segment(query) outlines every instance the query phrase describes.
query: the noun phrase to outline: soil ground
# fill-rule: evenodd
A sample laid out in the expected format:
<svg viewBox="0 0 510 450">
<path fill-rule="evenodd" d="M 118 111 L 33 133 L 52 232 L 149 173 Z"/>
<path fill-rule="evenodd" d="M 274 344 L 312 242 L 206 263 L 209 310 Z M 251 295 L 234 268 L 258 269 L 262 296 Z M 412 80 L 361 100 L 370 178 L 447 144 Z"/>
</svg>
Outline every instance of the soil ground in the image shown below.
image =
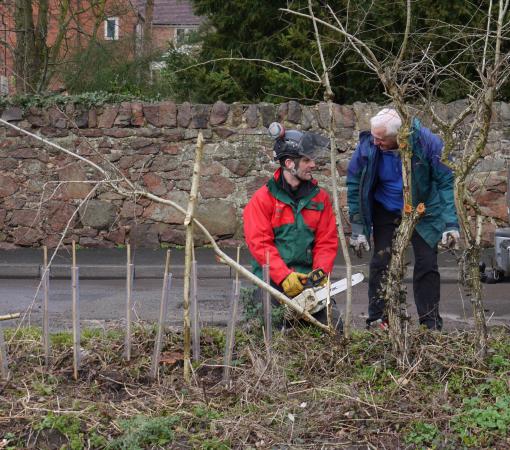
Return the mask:
<svg viewBox="0 0 510 450">
<path fill-rule="evenodd" d="M 194 363 L 191 384 L 184 383 L 182 364 L 182 335 L 176 330 L 166 331 L 158 380 L 148 378 L 155 333 L 154 327 L 140 323 L 135 326 L 132 360 L 127 363 L 122 357 L 124 341 L 123 330 L 119 328 L 83 330 L 81 367 L 78 380 L 73 379 L 71 334 L 63 332 L 52 335 L 52 358 L 49 368 L 45 368 L 39 328 L 7 329 L 10 379 L 0 382 L 0 448 L 72 448 L 116 448 L 120 449 L 163 448 L 189 449 L 268 448 L 308 449 L 313 448 L 510 448 L 510 329 L 504 326 L 491 328 L 490 346 L 486 360 L 479 359 L 473 333 L 457 331 L 438 333 L 413 328 L 409 340 L 409 360 L 400 366 L 393 357 L 387 333 L 380 331 L 356 331 L 350 341 L 325 335 L 313 327 L 300 325 L 281 332 L 275 331 L 271 351 L 266 350 L 258 322 L 254 319 L 237 329 L 231 382 L 222 383 L 225 337 L 221 328 L 202 329 L 200 362 Z"/>
</svg>

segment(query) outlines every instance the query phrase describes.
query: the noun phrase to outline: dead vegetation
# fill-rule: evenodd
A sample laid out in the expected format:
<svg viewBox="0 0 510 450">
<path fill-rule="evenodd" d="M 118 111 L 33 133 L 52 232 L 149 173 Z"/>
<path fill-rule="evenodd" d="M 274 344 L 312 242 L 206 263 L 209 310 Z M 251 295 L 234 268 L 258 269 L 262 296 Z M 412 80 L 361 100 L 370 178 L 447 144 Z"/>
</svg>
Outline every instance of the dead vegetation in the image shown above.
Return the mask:
<svg viewBox="0 0 510 450">
<path fill-rule="evenodd" d="M 21 328 L 11 340 L 14 330 L 6 330 L 9 346 L 10 379 L 0 383 L 0 448 L 190 448 L 213 449 L 242 448 L 381 448 L 485 448 L 510 448 L 510 330 L 506 328 L 492 329 L 489 341 L 489 358 L 477 361 L 472 332 L 439 333 L 414 329 L 409 345 L 412 364 L 401 370 L 391 353 L 391 345 L 387 334 L 355 331 L 349 344 L 309 326 L 275 333 L 271 353 L 267 353 L 260 328 L 237 330 L 231 382 L 227 387 L 222 381 L 225 335 L 223 330 L 211 328 L 202 331 L 202 363 L 192 365 L 192 384 L 183 382 L 182 333 L 166 331 L 158 380 L 150 381 L 150 356 L 155 336 L 155 327 L 139 323 L 134 327 L 132 358 L 128 363 L 122 358 L 123 334 L 119 328 L 84 330 L 82 338 L 83 359 L 78 382 L 73 379 L 71 333 L 60 333 L 51 335 L 53 354 L 51 366 L 46 370 L 39 328 Z"/>
</svg>

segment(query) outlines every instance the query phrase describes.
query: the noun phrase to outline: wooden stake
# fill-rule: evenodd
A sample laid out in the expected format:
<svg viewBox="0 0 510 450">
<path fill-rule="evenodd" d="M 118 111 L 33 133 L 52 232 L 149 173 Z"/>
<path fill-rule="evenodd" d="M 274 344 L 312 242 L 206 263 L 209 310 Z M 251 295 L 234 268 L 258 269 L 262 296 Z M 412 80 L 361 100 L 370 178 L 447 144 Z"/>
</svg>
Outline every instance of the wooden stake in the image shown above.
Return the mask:
<svg viewBox="0 0 510 450">
<path fill-rule="evenodd" d="M 4 338 L 3 329 L 0 325 L 0 373 L 1 377 L 3 380 L 7 380 L 9 376 L 7 356 L 6 346 Z"/>
<path fill-rule="evenodd" d="M 41 282 L 43 290 L 43 345 L 45 357 L 45 365 L 48 366 L 50 361 L 50 356 L 51 348 L 50 350 L 49 327 L 49 292 L 50 274 L 48 264 L 48 257 L 47 248 L 45 245 L 43 248 L 43 273 Z"/>
<path fill-rule="evenodd" d="M 184 222 L 186 229 L 185 260 L 184 282 L 183 309 L 184 370 L 184 379 L 186 383 L 191 383 L 191 361 L 190 357 L 191 349 L 190 308 L 190 288 L 192 259 L 193 239 L 193 219 L 196 200 L 198 196 L 198 192 L 200 177 L 200 168 L 204 144 L 203 136 L 200 131 L 197 140 L 194 165 L 192 183 L 186 215 Z"/>
<path fill-rule="evenodd" d="M 73 332 L 73 376 L 76 381 L 78 378 L 78 371 L 80 364 L 80 339 L 81 335 L 80 330 L 79 297 L 79 269 L 76 265 L 76 245 L 74 239 L 72 242 L 72 262 L 73 264 L 71 269 L 72 273 L 72 310 Z"/>
<path fill-rule="evenodd" d="M 131 326 L 132 318 L 131 320 L 132 306 L 132 297 L 133 275 L 133 265 L 131 262 L 131 250 L 130 245 L 131 244 L 127 243 L 127 253 L 126 276 L 126 324 L 125 343 L 124 356 L 126 361 L 130 361 L 131 357 Z"/>
<path fill-rule="evenodd" d="M 167 315 L 168 302 L 168 298 L 171 286 L 172 276 L 169 272 L 171 251 L 167 249 L 162 291 L 160 306 L 159 317 L 152 359 L 150 376 L 152 379 L 156 379 L 158 372 L 161 351 L 162 339 L 162 335 L 164 330 L 164 326 Z"/>
<path fill-rule="evenodd" d="M 265 330 L 264 328 L 265 336 L 266 348 L 269 353 L 272 340 L 272 311 L 271 296 L 268 291 L 264 291 L 262 295 L 263 295 L 263 306 L 264 318 Z M 269 251 L 266 254 L 266 263 L 263 267 L 263 279 L 266 284 L 270 284 L 270 272 L 269 255 Z"/>
<path fill-rule="evenodd" d="M 330 292 L 331 286 L 330 274 L 328 274 L 327 281 L 327 296 L 326 303 L 327 321 L 328 327 L 332 327 L 332 305 Z"/>
<path fill-rule="evenodd" d="M 238 272 L 236 270 L 236 276 L 233 284 L 231 298 L 231 304 L 230 315 L 227 329 L 224 361 L 223 382 L 227 384 L 230 382 L 230 373 L 233 351 L 235 343 L 235 333 L 240 291 L 240 285 Z M 240 248 L 238 245 L 237 250 L 237 264 L 239 264 L 240 256 Z"/>
<path fill-rule="evenodd" d="M 197 293 L 197 263 L 194 259 L 192 262 L 191 278 L 192 276 L 191 285 L 191 315 L 192 337 L 192 347 L 193 361 L 198 362 L 200 359 L 200 334 L 199 313 Z"/>
</svg>

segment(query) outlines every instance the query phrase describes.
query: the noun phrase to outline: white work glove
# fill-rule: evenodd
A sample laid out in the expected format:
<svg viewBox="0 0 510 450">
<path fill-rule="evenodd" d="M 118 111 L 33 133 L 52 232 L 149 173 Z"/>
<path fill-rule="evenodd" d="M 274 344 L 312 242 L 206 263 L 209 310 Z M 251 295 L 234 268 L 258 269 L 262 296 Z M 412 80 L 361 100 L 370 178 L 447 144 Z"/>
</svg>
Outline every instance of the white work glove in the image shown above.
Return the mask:
<svg viewBox="0 0 510 450">
<path fill-rule="evenodd" d="M 370 251 L 370 246 L 368 241 L 365 235 L 361 234 L 353 234 L 350 238 L 349 244 L 355 251 L 358 255 L 359 256 L 361 256 L 362 250 L 369 251 Z"/>
<path fill-rule="evenodd" d="M 460 234 L 458 230 L 456 229 L 451 229 L 444 232 L 443 232 L 441 241 L 441 245 L 444 247 L 454 249 L 459 249 Z"/>
</svg>

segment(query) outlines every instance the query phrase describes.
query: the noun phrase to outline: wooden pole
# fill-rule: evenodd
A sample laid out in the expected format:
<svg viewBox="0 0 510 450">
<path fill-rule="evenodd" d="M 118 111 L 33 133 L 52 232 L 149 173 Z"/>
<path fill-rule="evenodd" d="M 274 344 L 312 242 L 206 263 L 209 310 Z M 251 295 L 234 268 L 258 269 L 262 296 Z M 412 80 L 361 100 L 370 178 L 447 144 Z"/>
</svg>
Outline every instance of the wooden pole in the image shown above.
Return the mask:
<svg viewBox="0 0 510 450">
<path fill-rule="evenodd" d="M 162 335 L 164 330 L 164 326 L 167 314 L 168 302 L 168 298 L 171 286 L 172 276 L 169 272 L 171 251 L 167 249 L 165 267 L 160 307 L 158 324 L 155 341 L 155 344 L 153 352 L 150 375 L 152 379 L 156 379 L 158 372 L 161 351 L 162 339 Z"/>
<path fill-rule="evenodd" d="M 45 245 L 43 248 L 43 273 L 42 277 L 43 299 L 43 345 L 45 357 L 45 365 L 48 366 L 50 361 L 50 352 L 49 325 L 49 290 L 50 276 L 48 264 L 48 257 L 47 248 Z"/>
<path fill-rule="evenodd" d="M 268 291 L 263 291 L 263 307 L 264 319 L 265 329 L 264 327 L 265 335 L 266 348 L 269 353 L 272 340 L 272 311 L 271 296 Z M 266 284 L 270 284 L 270 270 L 269 251 L 266 254 L 266 263 L 263 267 L 263 279 Z"/>
<path fill-rule="evenodd" d="M 7 356 L 6 346 L 4 338 L 3 329 L 1 325 L 0 328 L 0 373 L 1 377 L 3 380 L 7 380 L 9 376 Z"/>
<path fill-rule="evenodd" d="M 239 275 L 237 271 L 234 282 L 233 280 L 233 285 L 231 297 L 231 304 L 230 315 L 227 329 L 225 351 L 224 361 L 223 382 L 228 384 L 230 380 L 230 373 L 233 351 L 235 343 L 235 333 L 240 291 Z M 239 264 L 240 256 L 240 248 L 238 245 L 237 250 L 237 264 Z"/>
<path fill-rule="evenodd" d="M 183 307 L 183 329 L 184 351 L 184 379 L 186 383 L 191 383 L 191 361 L 190 357 L 191 349 L 190 305 L 190 289 L 192 253 L 193 243 L 193 219 L 198 192 L 200 177 L 200 168 L 204 144 L 203 136 L 200 131 L 197 140 L 193 172 L 192 183 L 186 215 L 184 222 L 186 229 L 185 259 Z"/>
<path fill-rule="evenodd" d="M 192 277 L 191 284 L 191 315 L 192 337 L 192 347 L 193 361 L 197 363 L 200 359 L 200 333 L 199 314 L 197 292 L 197 263 L 193 256 L 191 276 Z"/>
<path fill-rule="evenodd" d="M 76 265 L 76 244 L 74 240 L 72 242 L 72 310 L 73 332 L 73 376 L 76 381 L 78 378 L 78 371 L 80 364 L 80 326 L 79 303 L 79 269 Z"/>
<path fill-rule="evenodd" d="M 133 278 L 133 266 L 131 262 L 131 252 L 130 243 L 127 243 L 127 252 L 126 275 L 126 324 L 125 343 L 124 356 L 126 361 L 130 361 L 131 357 L 131 325 L 132 321 L 131 317 L 132 309 L 132 294 Z"/>
</svg>

